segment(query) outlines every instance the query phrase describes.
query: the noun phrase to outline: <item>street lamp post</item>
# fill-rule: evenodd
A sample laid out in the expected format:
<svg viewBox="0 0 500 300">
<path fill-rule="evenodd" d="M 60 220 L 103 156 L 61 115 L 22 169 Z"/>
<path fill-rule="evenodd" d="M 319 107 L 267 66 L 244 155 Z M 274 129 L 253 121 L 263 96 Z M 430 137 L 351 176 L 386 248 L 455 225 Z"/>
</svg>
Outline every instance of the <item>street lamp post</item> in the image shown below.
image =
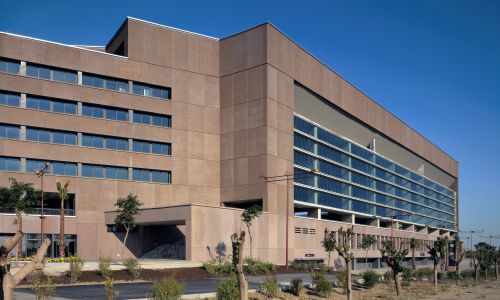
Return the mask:
<svg viewBox="0 0 500 300">
<path fill-rule="evenodd" d="M 43 183 L 43 179 L 46 172 L 48 172 L 49 163 L 45 163 L 44 167 L 42 169 L 38 170 L 35 171 L 35 173 L 40 179 L 41 177 L 41 217 L 40 215 L 41 223 L 41 235 L 40 239 L 41 243 L 43 243 L 44 237 L 44 200 Z"/>
<path fill-rule="evenodd" d="M 264 176 L 266 183 L 283 181 L 287 181 L 287 188 L 285 204 L 286 204 L 285 228 L 286 232 L 285 233 L 285 265 L 287 270 L 289 267 L 288 259 L 289 255 L 288 253 L 289 237 L 289 211 L 290 183 L 291 179 L 295 179 L 297 175 L 301 175 L 305 177 L 311 176 L 313 174 L 318 172 L 318 170 L 313 168 L 307 172 L 287 174 L 274 176 Z"/>
</svg>

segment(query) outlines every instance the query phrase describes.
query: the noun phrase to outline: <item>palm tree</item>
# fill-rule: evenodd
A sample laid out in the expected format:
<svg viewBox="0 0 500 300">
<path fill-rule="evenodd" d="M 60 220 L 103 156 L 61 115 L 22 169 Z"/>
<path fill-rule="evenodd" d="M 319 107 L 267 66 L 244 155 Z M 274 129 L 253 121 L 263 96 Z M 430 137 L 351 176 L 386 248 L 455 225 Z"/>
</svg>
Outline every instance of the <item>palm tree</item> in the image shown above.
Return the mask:
<svg viewBox="0 0 500 300">
<path fill-rule="evenodd" d="M 63 258 L 65 255 L 65 242 L 64 238 L 65 232 L 64 223 L 65 209 L 64 205 L 69 196 L 68 194 L 69 180 L 63 185 L 58 181 L 56 182 L 56 186 L 58 191 L 59 197 L 61 201 L 60 204 L 60 224 L 59 245 L 59 256 Z"/>
<path fill-rule="evenodd" d="M 416 261 L 415 257 L 416 247 L 417 249 L 420 245 L 420 240 L 419 240 L 415 238 L 411 238 L 410 241 L 410 247 L 412 251 L 412 269 L 415 270 L 416 268 Z"/>
</svg>

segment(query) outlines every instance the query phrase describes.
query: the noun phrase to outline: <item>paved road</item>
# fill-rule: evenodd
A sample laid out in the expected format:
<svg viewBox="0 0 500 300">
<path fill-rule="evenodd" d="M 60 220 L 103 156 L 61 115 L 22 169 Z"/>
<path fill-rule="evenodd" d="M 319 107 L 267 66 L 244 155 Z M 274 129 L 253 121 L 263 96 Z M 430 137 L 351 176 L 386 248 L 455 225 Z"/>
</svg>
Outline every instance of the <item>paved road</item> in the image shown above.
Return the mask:
<svg viewBox="0 0 500 300">
<path fill-rule="evenodd" d="M 57 286 L 54 299 L 83 299 L 87 300 L 100 299 L 104 299 L 104 288 L 102 284 L 94 284 L 90 285 Z M 119 299 L 138 299 L 146 297 L 151 288 L 151 282 L 143 282 L 139 283 L 119 283 L 115 284 L 115 288 L 119 291 Z M 197 294 L 214 292 L 217 284 L 220 279 L 215 278 L 211 279 L 178 281 L 185 286 L 185 294 Z M 309 274 L 283 274 L 274 276 L 281 282 L 289 282 L 294 278 L 301 277 L 305 283 L 311 282 L 311 278 Z M 28 288 L 18 288 L 16 291 L 16 300 L 28 300 L 35 299 L 32 290 Z M 259 287 L 261 282 L 265 280 L 268 276 L 250 276 L 248 279 L 250 289 L 255 289 Z M 336 278 L 332 275 L 329 275 L 329 280 L 333 281 Z"/>
</svg>

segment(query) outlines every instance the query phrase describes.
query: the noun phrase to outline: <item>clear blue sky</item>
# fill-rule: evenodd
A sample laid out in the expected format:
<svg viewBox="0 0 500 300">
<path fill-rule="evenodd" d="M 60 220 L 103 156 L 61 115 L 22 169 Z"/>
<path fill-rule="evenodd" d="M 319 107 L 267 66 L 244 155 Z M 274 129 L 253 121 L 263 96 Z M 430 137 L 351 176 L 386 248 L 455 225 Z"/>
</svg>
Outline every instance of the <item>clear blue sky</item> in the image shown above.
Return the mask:
<svg viewBox="0 0 500 300">
<path fill-rule="evenodd" d="M 14 1 L 0 0 L 0 30 L 70 44 L 105 45 L 127 15 L 216 37 L 223 37 L 269 20 L 306 49 L 386 108 L 432 141 L 460 162 L 460 214 L 462 230 L 488 228 L 487 234 L 500 234 L 500 0 L 464 1 L 281 1 L 209 1 Z"/>
</svg>

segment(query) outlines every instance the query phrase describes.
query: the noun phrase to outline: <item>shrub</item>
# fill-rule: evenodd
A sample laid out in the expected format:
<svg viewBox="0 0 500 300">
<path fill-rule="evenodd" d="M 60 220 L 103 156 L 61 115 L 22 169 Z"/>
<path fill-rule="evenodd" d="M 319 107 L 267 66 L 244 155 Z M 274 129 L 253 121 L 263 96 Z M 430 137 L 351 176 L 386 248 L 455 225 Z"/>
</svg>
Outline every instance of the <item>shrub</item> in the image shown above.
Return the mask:
<svg viewBox="0 0 500 300">
<path fill-rule="evenodd" d="M 341 288 L 345 290 L 347 286 L 347 274 L 345 270 L 339 270 L 336 275 L 338 284 L 340 288 Z"/>
<path fill-rule="evenodd" d="M 44 300 L 49 299 L 49 297 L 53 295 L 55 291 L 55 287 L 53 283 L 51 278 L 47 278 L 46 280 L 43 280 L 41 275 L 34 275 L 37 277 L 33 278 L 32 285 L 32 289 L 36 297 L 36 300 Z M 39 274 L 42 272 L 38 273 Z"/>
<path fill-rule="evenodd" d="M 99 257 L 98 262 L 98 269 L 97 271 L 102 277 L 107 278 L 111 276 L 111 267 L 110 269 L 111 263 L 111 258 L 107 257 Z"/>
<path fill-rule="evenodd" d="M 72 283 L 76 283 L 79 279 L 81 277 L 83 270 L 84 262 L 81 258 L 74 256 L 76 257 L 70 257 L 68 258 L 70 269 L 68 275 L 69 276 Z"/>
<path fill-rule="evenodd" d="M 402 274 L 402 285 L 405 286 L 409 286 L 412 279 L 413 275 L 412 269 L 407 267 L 403 267 Z"/>
<path fill-rule="evenodd" d="M 447 278 L 450 279 L 455 279 L 455 281 L 458 277 L 458 275 L 456 271 L 448 271 L 447 274 Z"/>
<path fill-rule="evenodd" d="M 216 260 L 212 261 L 203 263 L 202 268 L 206 270 L 209 274 L 216 275 L 224 274 L 229 273 L 236 272 L 236 269 L 234 265 L 229 261 L 219 261 Z"/>
<path fill-rule="evenodd" d="M 379 280 L 379 276 L 380 277 L 375 271 L 371 270 L 367 270 L 363 272 L 362 271 L 361 275 L 364 281 L 363 285 L 367 288 L 373 288 Z"/>
<path fill-rule="evenodd" d="M 173 277 L 169 277 L 161 280 L 155 281 L 153 282 L 152 289 L 149 295 L 149 299 L 156 300 L 177 300 L 181 299 L 184 291 L 184 287 L 180 284 Z"/>
<path fill-rule="evenodd" d="M 279 291 L 279 286 L 278 282 L 276 278 L 268 278 L 264 280 L 264 281 L 261 285 L 261 293 L 268 298 L 274 298 L 278 297 Z"/>
<path fill-rule="evenodd" d="M 297 270 L 301 270 L 308 271 L 320 269 L 320 270 L 324 268 L 325 267 L 324 264 L 321 264 L 317 262 L 304 262 L 296 261 L 292 261 L 288 264 L 292 267 Z"/>
<path fill-rule="evenodd" d="M 265 273 L 268 274 L 276 271 L 276 265 L 272 263 L 263 261 L 259 259 L 256 259 L 248 257 L 244 259 L 244 264 L 246 265 L 246 269 L 248 273 L 255 275 L 256 274 L 260 271 Z"/>
<path fill-rule="evenodd" d="M 393 279 L 393 272 L 391 271 L 386 271 L 383 275 L 383 281 L 386 283 L 391 282 Z"/>
<path fill-rule="evenodd" d="M 124 260 L 123 261 L 123 265 L 125 266 L 126 270 L 134 279 L 138 279 L 140 277 L 141 269 L 138 260 L 135 258 L 129 258 Z"/>
<path fill-rule="evenodd" d="M 105 294 L 106 300 L 113 300 L 118 298 L 119 292 L 116 290 L 114 290 L 113 283 L 113 279 L 110 277 L 106 277 L 105 283 L 104 286 L 105 290 Z"/>
<path fill-rule="evenodd" d="M 327 298 L 331 294 L 333 287 L 332 283 L 328 281 L 327 277 L 325 272 L 316 272 L 311 275 L 312 277 L 312 283 L 314 287 L 313 290 L 314 292 L 317 296 Z"/>
<path fill-rule="evenodd" d="M 291 284 L 290 291 L 293 295 L 298 296 L 299 296 L 304 287 L 303 282 L 303 280 L 299 278 L 296 278 L 291 281 Z"/>
<path fill-rule="evenodd" d="M 217 300 L 230 300 L 239 299 L 239 292 L 238 281 L 236 277 L 237 276 L 233 274 L 229 279 L 221 281 L 217 284 L 216 289 L 216 296 Z"/>
</svg>

